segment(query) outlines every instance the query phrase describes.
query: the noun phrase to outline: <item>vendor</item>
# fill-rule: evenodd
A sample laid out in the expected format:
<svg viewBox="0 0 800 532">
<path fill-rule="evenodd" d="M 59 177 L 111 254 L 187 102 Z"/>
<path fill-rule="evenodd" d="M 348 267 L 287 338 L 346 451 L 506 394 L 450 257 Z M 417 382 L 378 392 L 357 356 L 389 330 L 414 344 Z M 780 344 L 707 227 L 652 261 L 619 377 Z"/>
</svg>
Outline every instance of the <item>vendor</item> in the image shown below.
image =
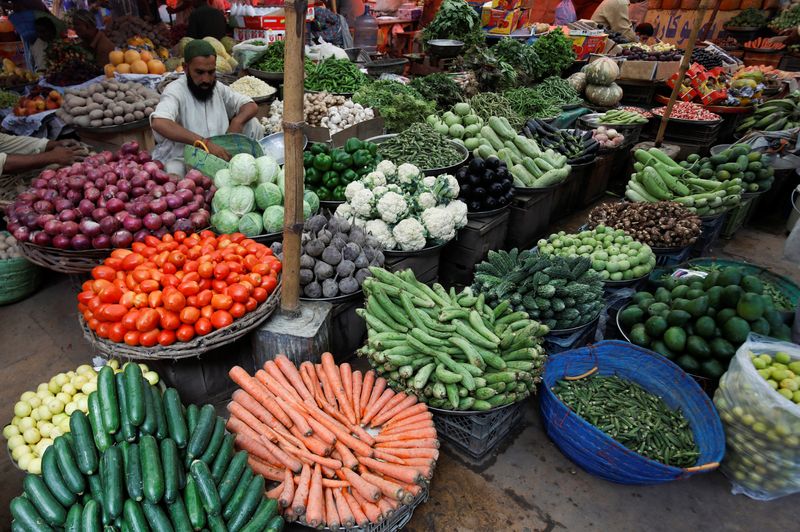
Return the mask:
<svg viewBox="0 0 800 532">
<path fill-rule="evenodd" d="M 635 28 L 635 33 L 640 43 L 646 44 L 650 45 L 659 42 L 658 39 L 654 38 L 655 31 L 651 23 L 639 23 Z"/>
<path fill-rule="evenodd" d="M 636 42 L 636 35 L 633 30 L 629 16 L 629 7 L 631 3 L 638 3 L 648 0 L 603 0 L 594 12 L 591 18 L 594 22 L 601 24 L 610 30 L 618 33 L 630 42 Z"/>
<path fill-rule="evenodd" d="M 37 138 L 11 135 L 0 133 L 0 175 L 14 174 L 37 169 L 52 164 L 57 164 L 61 166 L 67 166 L 81 159 L 82 150 L 78 143 L 70 140 L 62 141 L 51 141 L 45 138 Z"/>
<path fill-rule="evenodd" d="M 212 37 L 218 40 L 222 39 L 226 34 L 228 25 L 223 11 L 210 5 L 208 0 L 195 0 L 195 8 L 191 13 L 188 20 L 187 36 L 196 39 L 202 39 L 206 37 Z"/>
<path fill-rule="evenodd" d="M 227 161 L 230 157 L 226 150 L 207 139 L 211 137 L 228 133 L 240 133 L 257 140 L 263 137 L 264 129 L 255 118 L 258 108 L 251 98 L 238 94 L 225 85 L 216 82 L 216 51 L 207 41 L 193 40 L 187 44 L 184 50 L 184 63 L 186 75 L 169 84 L 162 94 L 161 99 L 150 119 L 157 143 L 153 153 L 155 159 L 163 162 L 168 172 L 182 175 L 184 171 L 184 147 L 200 141 L 207 147 L 210 153 Z"/>
<path fill-rule="evenodd" d="M 73 17 L 73 28 L 75 32 L 82 41 L 84 45 L 93 55 L 97 65 L 102 69 L 109 61 L 109 53 L 115 49 L 114 45 L 104 32 L 100 31 L 97 27 L 95 16 L 88 11 L 83 9 L 76 12 Z"/>
<path fill-rule="evenodd" d="M 37 38 L 31 47 L 32 72 L 42 72 L 46 70 L 47 66 L 47 50 L 51 42 L 55 40 L 58 34 L 55 24 L 51 18 L 42 13 L 43 16 L 38 16 L 34 22 Z"/>
</svg>

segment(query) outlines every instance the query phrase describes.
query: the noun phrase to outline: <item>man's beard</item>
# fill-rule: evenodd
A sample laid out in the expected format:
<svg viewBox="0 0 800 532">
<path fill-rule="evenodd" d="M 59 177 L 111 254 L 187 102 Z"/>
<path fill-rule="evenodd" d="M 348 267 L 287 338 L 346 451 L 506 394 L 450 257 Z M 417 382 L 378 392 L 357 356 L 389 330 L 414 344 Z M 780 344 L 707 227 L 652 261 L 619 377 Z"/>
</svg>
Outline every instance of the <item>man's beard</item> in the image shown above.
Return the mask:
<svg viewBox="0 0 800 532">
<path fill-rule="evenodd" d="M 204 87 L 195 83 L 189 74 L 187 72 L 187 85 L 194 98 L 201 102 L 204 102 L 208 100 L 213 96 L 216 80 L 212 81 L 211 83 Z"/>
</svg>

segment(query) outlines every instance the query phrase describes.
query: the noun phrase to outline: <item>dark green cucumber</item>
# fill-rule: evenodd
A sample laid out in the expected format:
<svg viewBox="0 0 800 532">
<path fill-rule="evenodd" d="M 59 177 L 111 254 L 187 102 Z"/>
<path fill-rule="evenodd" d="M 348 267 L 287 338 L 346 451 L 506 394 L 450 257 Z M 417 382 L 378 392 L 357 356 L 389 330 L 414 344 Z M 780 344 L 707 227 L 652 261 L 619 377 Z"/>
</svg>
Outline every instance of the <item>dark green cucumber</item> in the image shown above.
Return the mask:
<svg viewBox="0 0 800 532">
<path fill-rule="evenodd" d="M 104 428 L 107 433 L 111 434 L 115 434 L 119 428 L 120 421 L 119 416 L 119 408 L 116 385 L 114 375 L 114 371 L 110 366 L 106 365 L 100 371 L 98 375 L 97 386 L 97 390 L 99 394 L 100 406 L 100 410 Z"/>
<path fill-rule="evenodd" d="M 126 485 L 128 496 L 132 499 L 138 502 L 143 501 L 143 483 L 140 450 L 138 444 L 133 443 L 124 448 L 124 461 Z"/>
<path fill-rule="evenodd" d="M 136 427 L 132 424 L 128 414 L 127 408 L 128 400 L 125 390 L 125 377 L 123 373 L 117 373 L 115 379 L 119 408 L 119 417 L 120 427 L 119 432 L 123 441 L 134 442 L 138 436 Z"/>
<path fill-rule="evenodd" d="M 53 446 L 49 446 L 45 451 L 42 457 L 42 476 L 46 484 L 54 496 L 64 507 L 68 508 L 74 504 L 78 497 L 66 485 L 57 464 L 56 452 Z"/>
<path fill-rule="evenodd" d="M 185 448 L 188 440 L 188 430 L 185 417 L 184 417 L 178 392 L 173 388 L 167 388 L 163 395 L 164 409 L 169 435 L 181 449 Z"/>
<path fill-rule="evenodd" d="M 10 504 L 11 515 L 16 522 L 26 530 L 31 532 L 48 531 L 52 532 L 53 528 L 49 526 L 31 502 L 22 495 L 13 499 Z"/>
<path fill-rule="evenodd" d="M 265 479 L 260 475 L 255 475 L 251 480 L 246 491 L 246 493 L 238 507 L 234 509 L 231 516 L 227 521 L 229 532 L 238 532 L 248 521 L 253 515 L 260 501 L 264 497 L 265 487 Z"/>
<path fill-rule="evenodd" d="M 124 469 L 122 451 L 120 447 L 115 445 L 106 450 L 103 456 L 104 464 L 102 477 L 104 493 L 104 507 L 108 516 L 113 520 L 122 514 L 124 499 Z"/>
<path fill-rule="evenodd" d="M 190 521 L 195 530 L 200 530 L 206 525 L 206 514 L 201 501 L 200 496 L 195 483 L 190 474 L 187 478 L 186 485 L 184 492 L 184 501 Z"/>
<path fill-rule="evenodd" d="M 192 458 L 196 458 L 201 456 L 208 445 L 215 427 L 216 413 L 214 407 L 210 404 L 206 404 L 200 409 L 197 420 L 193 429 L 187 445 L 187 455 Z"/>
<path fill-rule="evenodd" d="M 146 435 L 140 438 L 139 447 L 142 471 L 143 489 L 143 493 L 146 500 L 154 504 L 158 504 L 164 496 L 165 488 L 163 470 L 160 458 L 159 448 L 154 436 Z"/>
<path fill-rule="evenodd" d="M 218 483 L 220 497 L 222 504 L 227 504 L 229 500 L 239 484 L 239 481 L 246 469 L 249 469 L 247 463 L 247 453 L 244 451 L 239 451 L 230 462 L 222 478 Z M 226 441 L 231 435 L 226 435 Z"/>
<path fill-rule="evenodd" d="M 145 417 L 139 428 L 140 434 L 147 434 L 156 435 L 158 427 L 158 419 L 153 394 L 151 391 L 151 385 L 144 381 L 143 393 L 145 406 Z"/>
<path fill-rule="evenodd" d="M 60 436 L 55 439 L 53 446 L 56 452 L 56 457 L 58 466 L 66 485 L 74 494 L 79 495 L 85 491 L 86 485 L 82 474 L 75 463 L 74 455 L 68 439 L 63 436 Z"/>
<path fill-rule="evenodd" d="M 199 460 L 195 460 L 190 467 L 191 476 L 195 483 L 205 510 L 209 516 L 216 516 L 220 514 L 221 510 L 221 503 L 219 493 L 206 463 Z"/>
<path fill-rule="evenodd" d="M 145 382 L 142 376 L 141 370 L 138 364 L 134 362 L 129 362 L 124 369 L 125 390 L 128 418 L 134 426 L 139 427 L 145 419 L 146 411 L 144 394 L 145 390 L 144 386 Z"/>
<path fill-rule="evenodd" d="M 234 453 L 234 447 L 235 435 L 231 434 L 227 434 L 223 438 L 219 449 L 210 467 L 213 480 L 219 485 Z"/>
<path fill-rule="evenodd" d="M 99 470 L 98 473 L 87 478 L 87 482 L 89 486 L 89 488 L 83 497 L 93 498 L 101 501 L 103 493 L 103 484 L 101 475 Z M 101 470 L 103 463 L 101 459 Z"/>
<path fill-rule="evenodd" d="M 93 499 L 87 502 L 84 507 L 81 518 L 81 528 L 82 532 L 100 532 L 102 529 L 102 512 L 100 504 L 97 500 Z"/>
<path fill-rule="evenodd" d="M 189 434 L 193 433 L 197 423 L 199 416 L 200 408 L 195 404 L 190 404 L 186 409 L 186 416 L 188 432 Z"/>
<path fill-rule="evenodd" d="M 81 517 L 83 509 L 83 505 L 79 503 L 75 503 L 70 508 L 67 515 L 64 527 L 64 532 L 81 532 Z"/>
<path fill-rule="evenodd" d="M 150 528 L 154 532 L 174 532 L 173 528 L 167 515 L 161 507 L 157 504 L 152 504 L 146 499 L 142 504 L 143 511 Z"/>
<path fill-rule="evenodd" d="M 131 499 L 127 499 L 124 504 L 124 521 L 131 532 L 148 532 L 149 528 L 147 523 L 148 523 L 141 505 L 138 502 Z"/>
<path fill-rule="evenodd" d="M 168 438 L 160 442 L 161 461 L 164 477 L 164 499 L 168 505 L 173 503 L 179 495 L 179 471 L 182 467 L 179 456 L 178 449 L 174 441 Z"/>
<path fill-rule="evenodd" d="M 168 424 L 166 419 L 162 393 L 156 386 L 150 386 L 150 394 L 153 400 L 153 404 L 157 425 L 155 436 L 160 440 L 169 436 Z"/>
<path fill-rule="evenodd" d="M 218 451 L 219 451 L 225 435 L 225 420 L 218 416 L 214 424 L 214 429 L 208 444 L 199 459 L 203 460 L 211 468 Z M 213 467 L 212 469 L 212 476 L 213 474 Z"/>
<path fill-rule="evenodd" d="M 222 514 L 226 521 L 230 519 L 234 512 L 239 506 L 247 491 L 250 481 L 254 478 L 254 474 L 250 467 L 246 467 L 243 472 L 235 488 L 226 505 Z"/>
<path fill-rule="evenodd" d="M 277 514 L 278 504 L 276 500 L 263 497 L 251 520 L 241 529 L 241 532 L 259 532 L 263 531 L 271 519 Z"/>
<path fill-rule="evenodd" d="M 228 528 L 227 528 L 223 519 L 220 515 L 215 516 L 209 516 L 208 521 L 209 528 L 210 532 L 228 532 Z"/>
<path fill-rule="evenodd" d="M 192 532 L 194 529 L 189 519 L 187 511 L 182 498 L 179 493 L 178 496 L 173 503 L 168 504 L 168 513 L 175 532 Z"/>
<path fill-rule="evenodd" d="M 98 458 L 91 425 L 87 416 L 81 410 L 76 410 L 70 417 L 69 421 L 70 431 L 73 437 L 74 447 L 77 466 L 84 475 L 90 476 L 97 470 L 98 464 Z"/>
<path fill-rule="evenodd" d="M 283 530 L 285 522 L 283 518 L 279 515 L 272 518 L 264 530 L 264 532 L 280 532 Z"/>
<path fill-rule="evenodd" d="M 65 522 L 67 513 L 65 509 L 53 495 L 41 477 L 33 474 L 27 474 L 23 481 L 23 490 L 27 498 L 31 501 L 41 517 L 51 526 L 62 526 Z"/>
</svg>

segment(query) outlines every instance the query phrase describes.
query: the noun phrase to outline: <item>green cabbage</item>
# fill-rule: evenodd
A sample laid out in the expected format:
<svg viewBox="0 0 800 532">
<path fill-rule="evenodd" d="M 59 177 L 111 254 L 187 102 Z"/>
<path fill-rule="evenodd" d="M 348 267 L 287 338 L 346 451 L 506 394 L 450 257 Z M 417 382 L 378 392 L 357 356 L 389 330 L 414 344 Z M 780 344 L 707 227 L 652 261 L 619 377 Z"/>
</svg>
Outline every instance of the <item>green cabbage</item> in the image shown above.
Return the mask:
<svg viewBox="0 0 800 532">
<path fill-rule="evenodd" d="M 238 216 L 241 216 L 255 209 L 255 196 L 252 188 L 242 185 L 232 187 L 227 206 L 232 212 Z"/>
<path fill-rule="evenodd" d="M 228 209 L 223 209 L 211 216 L 211 224 L 214 229 L 223 234 L 228 234 L 237 232 L 239 225 L 239 217 Z"/>
<path fill-rule="evenodd" d="M 256 236 L 261 234 L 263 230 L 262 217 L 258 213 L 250 212 L 241 217 L 238 224 L 238 231 L 248 237 Z"/>
<path fill-rule="evenodd" d="M 319 198 L 313 191 L 309 190 L 304 190 L 304 201 L 308 203 L 312 214 L 317 212 L 319 209 Z"/>
<path fill-rule="evenodd" d="M 218 171 L 214 177 L 213 182 L 215 186 L 219 189 L 235 185 L 232 181 L 231 174 L 229 169 L 225 168 Z"/>
<path fill-rule="evenodd" d="M 308 201 L 304 200 L 303 203 L 303 216 L 304 220 L 307 220 L 313 213 L 310 205 Z"/>
<path fill-rule="evenodd" d="M 276 161 L 271 156 L 263 156 L 256 159 L 255 162 L 257 169 L 257 183 L 275 183 L 280 170 L 280 168 Z"/>
<path fill-rule="evenodd" d="M 217 189 L 213 197 L 212 202 L 212 212 L 218 212 L 227 208 L 230 202 L 231 195 L 233 191 L 233 186 L 225 186 Z"/>
<path fill-rule="evenodd" d="M 269 207 L 275 205 L 282 205 L 283 201 L 283 196 L 278 186 L 273 183 L 260 183 L 255 189 L 255 200 L 259 209 L 264 210 Z"/>
<path fill-rule="evenodd" d="M 247 185 L 251 184 L 256 180 L 257 172 L 256 160 L 252 155 L 245 153 L 241 153 L 233 156 L 230 161 L 229 168 L 232 180 L 234 184 L 243 185 Z"/>
<path fill-rule="evenodd" d="M 264 231 L 268 233 L 280 232 L 283 228 L 284 220 L 284 206 L 274 205 L 269 207 L 264 211 L 263 215 Z"/>
</svg>

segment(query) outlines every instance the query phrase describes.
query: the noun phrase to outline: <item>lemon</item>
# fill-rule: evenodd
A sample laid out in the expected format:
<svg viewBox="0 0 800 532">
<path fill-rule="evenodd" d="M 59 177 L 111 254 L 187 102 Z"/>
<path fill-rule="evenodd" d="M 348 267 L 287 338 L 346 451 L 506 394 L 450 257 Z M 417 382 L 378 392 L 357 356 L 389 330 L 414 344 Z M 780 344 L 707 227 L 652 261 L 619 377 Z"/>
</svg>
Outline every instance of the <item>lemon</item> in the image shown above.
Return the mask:
<svg viewBox="0 0 800 532">
<path fill-rule="evenodd" d="M 800 374 L 800 360 L 796 361 L 794 361 L 788 364 L 788 368 L 796 374 Z"/>
<path fill-rule="evenodd" d="M 796 391 L 800 390 L 800 384 L 797 379 L 790 378 L 786 378 L 780 381 L 781 392 L 785 390 L 789 392 L 790 397 L 786 397 L 791 399 L 791 395 Z"/>
<path fill-rule="evenodd" d="M 796 403 L 800 404 L 800 391 L 795 391 L 793 395 L 793 396 L 792 400 Z"/>
<path fill-rule="evenodd" d="M 778 383 L 776 380 L 770 379 L 766 381 L 768 382 L 766 383 L 775 390 L 777 390 L 779 387 Z"/>
<path fill-rule="evenodd" d="M 762 359 L 758 358 L 756 358 L 752 360 L 754 367 L 758 370 L 763 370 L 767 367 L 767 363 Z"/>
<path fill-rule="evenodd" d="M 11 438 L 13 436 L 21 434 L 18 428 L 18 427 L 12 424 L 10 424 L 3 428 L 3 436 L 7 439 Z"/>
<path fill-rule="evenodd" d="M 789 354 L 785 352 L 777 352 L 775 355 L 775 361 L 782 364 L 788 364 L 791 362 L 791 358 Z"/>
<path fill-rule="evenodd" d="M 28 402 L 20 401 L 15 404 L 14 409 L 14 413 L 16 416 L 23 417 L 29 416 L 32 410 L 31 406 Z"/>
<path fill-rule="evenodd" d="M 771 375 L 771 371 L 768 369 L 758 369 L 758 373 L 763 379 L 767 380 L 769 379 Z"/>
</svg>

